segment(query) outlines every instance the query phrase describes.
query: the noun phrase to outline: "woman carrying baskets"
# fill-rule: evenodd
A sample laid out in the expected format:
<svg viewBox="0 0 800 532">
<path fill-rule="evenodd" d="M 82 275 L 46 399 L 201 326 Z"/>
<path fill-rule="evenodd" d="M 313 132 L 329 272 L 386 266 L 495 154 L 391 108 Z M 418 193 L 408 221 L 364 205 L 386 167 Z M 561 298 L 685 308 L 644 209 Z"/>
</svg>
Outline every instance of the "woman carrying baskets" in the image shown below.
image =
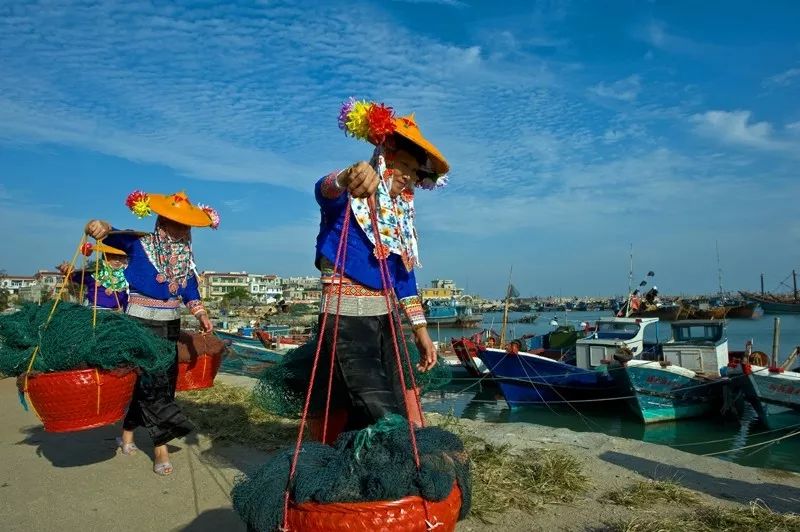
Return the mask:
<svg viewBox="0 0 800 532">
<path fill-rule="evenodd" d="M 320 319 L 320 334 L 324 336 L 324 350 L 330 354 L 336 337 L 335 388 L 343 388 L 346 392 L 333 394 L 333 399 L 344 403 L 337 406 L 348 411 L 346 430 L 361 429 L 376 422 L 388 414 L 405 414 L 403 391 L 399 384 L 394 339 L 403 337 L 399 327 L 390 323 L 391 317 L 383 290 L 387 283 L 378 259 L 385 259 L 393 294 L 412 328 L 420 354 L 419 370 L 426 371 L 436 364 L 436 351 L 428 333 L 426 320 L 417 288 L 414 269 L 419 263 L 413 198 L 415 187 L 433 189 L 445 184 L 448 164 L 439 151 L 422 135 L 413 116 L 395 117 L 390 107 L 350 99 L 341 109 L 339 125 L 348 135 L 368 141 L 376 146 L 370 161 L 358 162 L 341 171 L 332 173 L 316 182 L 315 193 L 321 212 L 321 221 L 316 250 L 316 267 L 320 269 L 323 285 L 323 304 Z M 335 264 L 341 249 L 346 249 L 343 265 Z M 338 316 L 325 320 L 325 313 Z"/>
<path fill-rule="evenodd" d="M 116 230 L 107 222 L 96 220 L 88 222 L 85 230 L 87 234 L 125 252 L 129 261 L 125 274 L 130 286 L 130 293 L 127 314 L 137 319 L 155 334 L 176 343 L 180 332 L 180 308 L 183 303 L 197 319 L 203 332 L 212 332 L 212 326 L 200 298 L 191 245 L 191 227 L 218 227 L 219 217 L 211 207 L 192 204 L 184 192 L 168 195 L 152 194 L 136 191 L 127 196 L 126 205 L 140 218 L 155 213 L 157 217 L 154 232 L 146 234 Z M 193 426 L 174 401 L 177 375 L 177 353 L 175 362 L 166 372 L 157 374 L 143 373 L 138 378 L 128 413 L 123 423 L 123 432 L 119 442 L 123 454 L 130 454 L 136 450 L 132 431 L 139 426 L 146 427 L 153 442 L 155 456 L 154 473 L 164 476 L 173 472 L 166 444 L 173 439 L 181 437 L 192 431 Z"/>
</svg>

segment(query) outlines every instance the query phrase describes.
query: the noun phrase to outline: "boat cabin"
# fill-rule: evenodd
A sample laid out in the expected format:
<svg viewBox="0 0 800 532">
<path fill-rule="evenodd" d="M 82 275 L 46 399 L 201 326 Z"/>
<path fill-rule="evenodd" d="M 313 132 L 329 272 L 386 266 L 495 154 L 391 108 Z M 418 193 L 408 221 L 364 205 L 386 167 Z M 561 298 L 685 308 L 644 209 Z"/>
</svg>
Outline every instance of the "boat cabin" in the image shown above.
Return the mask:
<svg viewBox="0 0 800 532">
<path fill-rule="evenodd" d="M 576 366 L 583 369 L 592 369 L 608 363 L 621 348 L 629 350 L 637 359 L 652 346 L 645 345 L 645 332 L 650 333 L 651 328 L 656 329 L 659 318 L 632 318 L 610 317 L 598 320 L 596 330 L 591 334 L 581 339 L 576 342 Z"/>
<path fill-rule="evenodd" d="M 672 339 L 662 345 L 663 362 L 709 376 L 720 376 L 720 368 L 727 366 L 729 360 L 728 345 L 724 322 L 719 320 L 684 320 L 671 323 Z"/>
</svg>

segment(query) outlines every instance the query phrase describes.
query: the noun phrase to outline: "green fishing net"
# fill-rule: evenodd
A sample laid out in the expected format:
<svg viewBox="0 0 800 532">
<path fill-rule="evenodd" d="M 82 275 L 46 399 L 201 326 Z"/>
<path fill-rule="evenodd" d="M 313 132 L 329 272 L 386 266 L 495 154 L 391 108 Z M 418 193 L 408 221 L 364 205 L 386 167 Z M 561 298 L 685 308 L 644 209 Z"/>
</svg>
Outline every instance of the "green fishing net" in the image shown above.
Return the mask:
<svg viewBox="0 0 800 532">
<path fill-rule="evenodd" d="M 418 495 L 429 501 L 439 501 L 447 498 L 456 482 L 462 493 L 462 502 L 459 520 L 469 513 L 471 502 L 471 483 L 468 457 L 461 441 L 456 435 L 437 427 L 420 428 L 415 431 L 420 457 L 420 471 L 415 467 L 407 420 L 401 416 L 390 414 L 376 424 L 360 431 L 346 432 L 340 435 L 333 447 L 314 442 L 304 443 L 298 458 L 296 474 L 291 491 L 292 500 L 298 503 L 310 501 L 320 503 L 380 501 L 393 501 L 407 496 Z M 233 506 L 250 530 L 262 532 L 277 530 L 282 525 L 284 496 L 294 449 L 288 448 L 279 452 L 248 476 L 240 477 L 232 489 Z"/>
<path fill-rule="evenodd" d="M 285 354 L 277 364 L 266 369 L 260 377 L 254 389 L 254 402 L 265 410 L 284 417 L 298 417 L 301 412 L 309 384 L 313 360 L 317 345 L 317 339 L 313 339 L 305 344 Z M 440 358 L 433 368 L 423 373 L 415 369 L 421 355 L 413 341 L 406 340 L 417 384 L 422 393 L 444 388 L 451 380 L 451 370 Z M 323 411 L 328 387 L 329 365 L 324 354 L 320 356 L 309 412 L 312 416 Z M 410 387 L 410 379 L 407 365 L 404 361 L 403 366 L 406 385 Z M 405 353 L 401 351 L 401 357 L 405 359 Z"/>
<path fill-rule="evenodd" d="M 176 359 L 175 344 L 156 336 L 132 318 L 118 312 L 98 310 L 96 328 L 92 324 L 93 309 L 77 304 L 60 302 L 49 324 L 45 326 L 53 304 L 26 304 L 16 313 L 0 316 L 0 373 L 17 376 L 25 372 L 35 348 L 41 346 L 34 362 L 33 370 L 42 372 L 68 370 L 88 367 L 112 369 L 125 365 L 135 365 L 148 372 L 158 372 L 166 370 Z"/>
</svg>

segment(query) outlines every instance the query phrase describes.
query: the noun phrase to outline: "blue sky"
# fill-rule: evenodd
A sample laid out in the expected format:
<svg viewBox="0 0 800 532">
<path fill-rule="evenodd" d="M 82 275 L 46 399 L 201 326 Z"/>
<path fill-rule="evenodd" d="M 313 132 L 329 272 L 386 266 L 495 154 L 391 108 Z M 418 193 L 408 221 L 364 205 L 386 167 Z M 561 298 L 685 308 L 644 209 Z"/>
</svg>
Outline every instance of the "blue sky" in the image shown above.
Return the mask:
<svg viewBox="0 0 800 532">
<path fill-rule="evenodd" d="M 121 226 L 148 229 L 153 221 L 135 219 L 122 204 L 127 193 L 136 188 L 163 193 L 186 189 L 191 199 L 216 206 L 223 217 L 220 230 L 195 232 L 197 262 L 201 268 L 313 275 L 313 247 L 318 218 L 311 187 L 320 175 L 369 156 L 370 146 L 344 137 L 335 125 L 339 103 L 349 95 L 387 102 L 402 114 L 415 111 L 419 125 L 452 162 L 451 185 L 445 190 L 417 194 L 422 262 L 420 282 L 444 276 L 487 296 L 501 295 L 510 265 L 522 295 L 622 293 L 627 285 L 629 244 L 633 244 L 636 272 L 656 271 L 659 288 L 667 293 L 713 291 L 717 284 L 715 244 L 718 240 L 726 288 L 756 288 L 762 271 L 771 289 L 800 263 L 800 33 L 800 2 L 702 2 L 441 1 L 177 3 L 7 0 L 0 5 L 0 223 L 2 227 L 0 269 L 23 274 L 70 257 L 86 219 L 99 216 Z"/>
</svg>

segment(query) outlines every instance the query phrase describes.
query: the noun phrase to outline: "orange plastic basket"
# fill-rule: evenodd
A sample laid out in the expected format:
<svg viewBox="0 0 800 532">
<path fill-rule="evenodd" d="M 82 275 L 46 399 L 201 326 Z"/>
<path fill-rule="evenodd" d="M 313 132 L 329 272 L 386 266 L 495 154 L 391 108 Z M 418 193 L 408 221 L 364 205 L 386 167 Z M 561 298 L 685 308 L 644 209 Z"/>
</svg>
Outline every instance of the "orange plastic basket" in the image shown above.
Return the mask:
<svg viewBox="0 0 800 532">
<path fill-rule="evenodd" d="M 31 404 L 48 432 L 66 432 L 84 430 L 112 424 L 123 418 L 132 396 L 137 376 L 133 370 L 125 373 L 94 369 L 75 370 L 33 374 L 27 378 L 27 391 Z"/>
<path fill-rule="evenodd" d="M 442 523 L 434 528 L 438 532 L 451 532 L 455 530 L 461 506 L 461 491 L 455 484 L 448 497 L 439 502 L 425 501 L 420 496 L 412 496 L 393 501 L 318 504 L 314 503 L 290 504 L 287 516 L 288 530 L 294 532 L 315 532 L 319 531 L 338 532 L 373 531 L 392 532 L 425 532 L 430 529 L 425 520 L 434 525 Z"/>
<path fill-rule="evenodd" d="M 178 375 L 176 387 L 176 391 L 183 391 L 203 389 L 212 387 L 215 378 L 220 368 L 223 357 L 223 353 L 215 354 L 202 354 L 193 356 L 189 362 L 178 362 Z"/>
</svg>

